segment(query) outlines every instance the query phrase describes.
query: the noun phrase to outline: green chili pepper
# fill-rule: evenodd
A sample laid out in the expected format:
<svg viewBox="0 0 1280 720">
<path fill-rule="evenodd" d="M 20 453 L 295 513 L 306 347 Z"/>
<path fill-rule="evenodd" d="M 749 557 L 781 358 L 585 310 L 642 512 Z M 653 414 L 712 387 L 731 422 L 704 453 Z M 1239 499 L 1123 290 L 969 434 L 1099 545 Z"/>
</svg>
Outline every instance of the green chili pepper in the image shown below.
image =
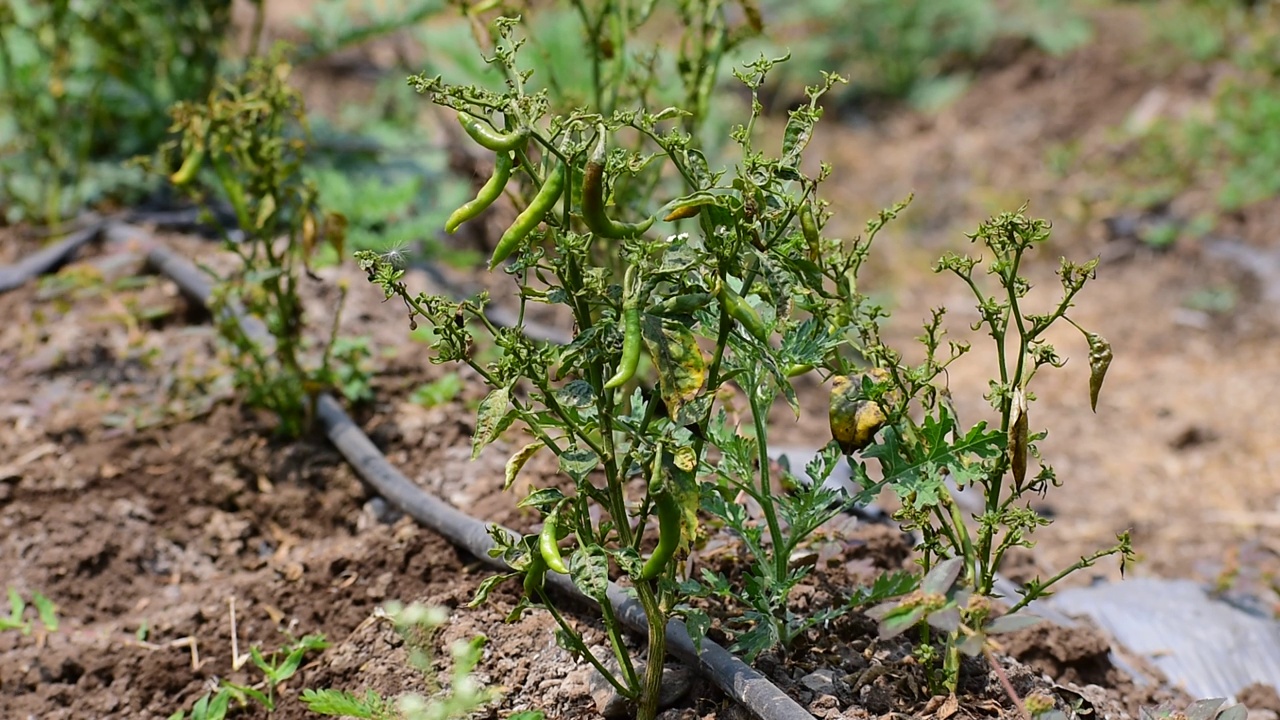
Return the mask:
<svg viewBox="0 0 1280 720">
<path fill-rule="evenodd" d="M 609 218 L 605 210 L 603 193 L 604 185 L 603 177 L 606 153 L 606 134 L 603 126 L 598 126 L 598 141 L 585 167 L 582 189 L 582 207 L 583 219 L 588 228 L 595 234 L 605 238 L 616 239 L 626 239 L 638 237 L 648 230 L 654 221 L 653 215 L 638 223 L 619 222 Z"/>
<path fill-rule="evenodd" d="M 653 553 L 643 566 L 640 577 L 644 580 L 652 580 L 660 576 L 675 554 L 681 538 L 681 511 L 676 498 L 666 491 L 657 493 L 654 499 L 659 523 L 659 541 Z"/>
<path fill-rule="evenodd" d="M 558 543 L 557 535 L 558 531 L 558 515 L 561 507 L 558 504 L 545 521 L 539 537 L 539 548 L 541 556 L 549 569 L 562 574 L 568 574 L 569 570 L 562 557 Z"/>
<path fill-rule="evenodd" d="M 634 265 L 627 269 L 624 279 L 624 296 L 623 303 L 624 337 L 623 349 L 616 372 L 604 385 L 604 389 L 611 390 L 621 386 L 630 380 L 636 372 L 641 350 L 641 334 L 638 292 L 635 287 L 636 280 Z"/>
<path fill-rule="evenodd" d="M 784 368 L 784 373 L 786 377 L 791 378 L 797 377 L 806 374 L 814 369 L 814 366 L 809 364 L 792 364 Z"/>
<path fill-rule="evenodd" d="M 654 305 L 649 311 L 652 314 L 667 316 L 672 315 L 689 315 L 709 305 L 714 298 L 710 293 L 691 293 L 668 298 Z"/>
<path fill-rule="evenodd" d="M 802 233 L 807 245 L 811 259 L 816 259 L 820 252 L 820 236 L 811 204 L 805 203 L 800 212 L 800 222 Z"/>
<path fill-rule="evenodd" d="M 563 163 L 557 162 L 541 188 L 525 210 L 519 214 L 514 222 L 502 235 L 495 249 L 488 268 L 492 270 L 515 251 L 521 243 L 554 206 L 564 189 L 566 170 Z"/>
<path fill-rule="evenodd" d="M 467 113 L 458 113 L 458 119 L 467 134 L 482 147 L 499 153 L 512 151 L 519 147 L 528 139 L 529 133 L 528 128 L 521 128 L 509 133 L 500 133 Z"/>
<path fill-rule="evenodd" d="M 721 282 L 718 294 L 719 299 L 731 317 L 739 322 L 748 333 L 762 342 L 768 342 L 769 332 L 762 318 L 746 300 L 729 288 L 728 284 Z"/>
<path fill-rule="evenodd" d="M 474 199 L 461 206 L 450 215 L 445 225 L 445 231 L 451 234 L 463 223 L 476 217 L 496 201 L 501 195 L 510 177 L 514 161 L 511 154 L 507 152 L 499 152 L 496 157 L 494 170 L 489 180 L 482 186 Z"/>
<path fill-rule="evenodd" d="M 536 599 L 537 594 L 544 587 L 545 581 L 545 577 L 548 566 L 541 554 L 533 553 L 530 557 L 523 584 L 526 595 L 532 599 Z"/>
<path fill-rule="evenodd" d="M 201 145 L 192 150 L 184 159 L 183 163 L 170 177 L 170 182 L 177 186 L 181 186 L 190 182 L 194 179 L 202 164 L 205 157 L 206 151 L 205 146 Z"/>
</svg>

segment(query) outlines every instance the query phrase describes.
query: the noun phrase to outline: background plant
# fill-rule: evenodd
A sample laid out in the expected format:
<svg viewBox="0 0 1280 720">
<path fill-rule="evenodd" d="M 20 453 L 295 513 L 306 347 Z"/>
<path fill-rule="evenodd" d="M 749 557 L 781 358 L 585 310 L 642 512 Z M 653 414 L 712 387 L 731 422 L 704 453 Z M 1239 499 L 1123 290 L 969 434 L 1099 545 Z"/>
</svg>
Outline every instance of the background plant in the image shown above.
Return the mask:
<svg viewBox="0 0 1280 720">
<path fill-rule="evenodd" d="M 798 85 L 824 68 L 839 68 L 852 80 L 846 95 L 853 99 L 906 99 L 919 106 L 933 107 L 958 95 L 969 73 L 987 58 L 999 41 L 1023 42 L 1050 54 L 1063 54 L 1088 42 L 1092 31 L 1086 19 L 1065 0 L 1034 0 L 1030 2 L 1000 3 L 993 0 L 968 0 L 940 3 L 923 0 L 825 0 L 802 3 L 765 0 L 760 4 L 769 29 L 763 47 L 750 47 L 771 54 L 792 53 L 794 62 L 775 76 L 773 90 L 788 98 L 799 95 Z"/>
<path fill-rule="evenodd" d="M 0 173 L 0 204 L 7 222 L 36 218 L 51 226 L 79 211 L 82 206 L 115 196 L 135 199 L 144 185 L 142 176 L 121 163 L 136 154 L 150 152 L 165 139 L 168 123 L 165 111 L 172 103 L 204 97 L 215 81 L 230 17 L 230 1 L 210 0 L 176 3 L 161 0 L 51 0 L 44 2 L 13 0 L 0 6 Z"/>
<path fill-rule="evenodd" d="M 341 286 L 328 337 L 317 347 L 307 338 L 300 292 L 305 277 L 314 277 L 308 264 L 318 248 L 328 243 L 341 255 L 345 232 L 345 217 L 321 209 L 315 185 L 303 177 L 302 166 L 306 154 L 305 119 L 301 98 L 287 83 L 290 69 L 278 50 L 269 57 L 253 59 L 242 76 L 222 82 L 204 103 L 181 103 L 173 108 L 173 130 L 181 136 L 166 147 L 168 153 L 180 152 L 182 164 L 171 178 L 198 198 L 208 198 L 197 179 L 202 171 L 232 211 L 244 236 L 223 244 L 236 257 L 239 266 L 217 277 L 210 304 L 221 336 L 229 343 L 233 376 L 247 403 L 269 409 L 279 417 L 279 431 L 293 437 L 308 429 L 316 395 L 334 386 L 345 391 L 353 402 L 367 398 L 370 392 L 363 363 L 369 354 L 366 342 L 339 339 L 337 331 L 346 290 Z M 240 310 L 261 319 L 275 344 L 267 348 L 247 333 L 234 313 Z"/>
</svg>

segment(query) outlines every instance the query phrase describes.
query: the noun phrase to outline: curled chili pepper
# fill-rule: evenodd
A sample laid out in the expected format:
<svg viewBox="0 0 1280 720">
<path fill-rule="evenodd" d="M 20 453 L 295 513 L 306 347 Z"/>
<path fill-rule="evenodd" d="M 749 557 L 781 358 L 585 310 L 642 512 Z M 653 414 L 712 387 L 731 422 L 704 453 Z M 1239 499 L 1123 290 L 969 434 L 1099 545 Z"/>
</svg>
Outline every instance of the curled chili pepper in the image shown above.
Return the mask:
<svg viewBox="0 0 1280 720">
<path fill-rule="evenodd" d="M 496 157 L 494 170 L 490 178 L 480 189 L 474 199 L 466 203 L 454 211 L 449 217 L 445 225 L 445 230 L 450 234 L 454 233 L 461 224 L 476 217 L 495 202 L 501 195 L 510 177 L 514 162 L 511 154 L 507 152 L 499 152 Z"/>
<path fill-rule="evenodd" d="M 672 559 L 678 547 L 681 536 L 681 526 L 680 507 L 675 497 L 668 492 L 660 491 L 654 498 L 659 527 L 659 541 L 653 553 L 643 566 L 639 577 L 644 580 L 653 580 L 660 576 Z"/>
<path fill-rule="evenodd" d="M 521 128 L 509 133 L 501 133 L 488 126 L 469 114 L 459 112 L 458 120 L 468 135 L 478 144 L 497 153 L 510 152 L 521 146 L 528 139 L 529 133 L 528 128 Z"/>
<path fill-rule="evenodd" d="M 609 218 L 605 210 L 604 195 L 604 172 L 606 153 L 606 133 L 603 126 L 598 126 L 598 140 L 585 166 L 582 189 L 582 212 L 585 225 L 596 235 L 612 239 L 626 239 L 638 237 L 648 230 L 654 222 L 653 215 L 638 223 L 619 222 Z"/>
<path fill-rule="evenodd" d="M 538 192 L 525 210 L 519 214 L 513 223 L 500 238 L 488 266 L 490 271 L 513 253 L 553 207 L 562 194 L 565 185 L 566 171 L 564 164 L 558 161 Z"/>
<path fill-rule="evenodd" d="M 177 186 L 185 185 L 189 183 L 194 179 L 202 164 L 206 154 L 205 146 L 201 145 L 194 148 L 184 159 L 181 165 L 174 173 L 170 175 L 170 182 Z"/>
<path fill-rule="evenodd" d="M 624 322 L 624 339 L 622 353 L 615 374 L 604 384 L 604 389 L 611 390 L 623 385 L 633 377 L 637 368 L 641 350 L 642 333 L 641 332 L 639 303 L 635 286 L 635 271 L 633 266 L 627 269 L 624 282 L 623 318 Z"/>
</svg>

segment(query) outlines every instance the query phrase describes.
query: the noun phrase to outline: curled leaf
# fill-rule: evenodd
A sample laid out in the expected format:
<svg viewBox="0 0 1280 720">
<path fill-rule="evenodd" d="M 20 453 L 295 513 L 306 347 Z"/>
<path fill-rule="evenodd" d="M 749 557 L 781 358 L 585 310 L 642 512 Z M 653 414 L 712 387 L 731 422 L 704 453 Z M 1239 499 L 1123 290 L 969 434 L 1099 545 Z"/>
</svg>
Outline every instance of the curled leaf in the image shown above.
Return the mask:
<svg viewBox="0 0 1280 720">
<path fill-rule="evenodd" d="M 509 490 L 520 471 L 530 458 L 544 447 L 544 443 L 539 440 L 528 444 L 523 447 L 512 456 L 506 463 L 503 490 Z"/>
<path fill-rule="evenodd" d="M 1091 409 L 1096 412 L 1097 399 L 1110 364 L 1113 358 L 1111 344 L 1099 335 L 1092 333 L 1088 333 L 1087 338 L 1090 350 L 1089 356 L 1090 368 L 1090 393 Z"/>
</svg>

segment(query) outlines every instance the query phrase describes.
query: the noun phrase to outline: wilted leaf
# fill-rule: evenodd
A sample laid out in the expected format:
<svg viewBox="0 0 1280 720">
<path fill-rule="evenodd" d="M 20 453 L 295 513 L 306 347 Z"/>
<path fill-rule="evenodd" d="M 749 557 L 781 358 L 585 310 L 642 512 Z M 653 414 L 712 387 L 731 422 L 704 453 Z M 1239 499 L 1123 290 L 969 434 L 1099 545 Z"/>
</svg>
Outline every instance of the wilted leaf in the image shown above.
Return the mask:
<svg viewBox="0 0 1280 720">
<path fill-rule="evenodd" d="M 539 440 L 528 444 L 523 447 L 512 456 L 506 463 L 503 489 L 508 490 L 525 464 L 544 446 L 543 442 Z"/>
<path fill-rule="evenodd" d="M 471 460 L 477 459 L 484 447 L 493 442 L 499 434 L 509 426 L 513 419 L 510 411 L 509 390 L 504 387 L 491 391 L 481 402 L 478 410 L 476 428 L 473 434 L 472 451 Z"/>
<path fill-rule="evenodd" d="M 681 411 L 697 397 L 702 388 L 706 378 L 705 360 L 690 328 L 682 324 L 670 323 L 651 315 L 644 315 L 642 322 L 643 338 L 659 372 L 659 389 L 672 420 L 678 424 L 690 424 Z"/>
</svg>

